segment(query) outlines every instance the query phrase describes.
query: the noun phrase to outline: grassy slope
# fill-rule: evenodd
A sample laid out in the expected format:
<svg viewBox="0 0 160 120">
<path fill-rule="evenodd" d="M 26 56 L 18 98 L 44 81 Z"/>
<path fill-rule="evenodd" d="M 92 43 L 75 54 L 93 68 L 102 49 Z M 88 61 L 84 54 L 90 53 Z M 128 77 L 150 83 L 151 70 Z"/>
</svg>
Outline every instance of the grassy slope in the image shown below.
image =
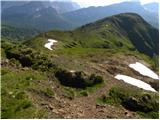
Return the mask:
<svg viewBox="0 0 160 120">
<path fill-rule="evenodd" d="M 2 38 L 5 38 L 12 41 L 22 41 L 31 39 L 32 37 L 40 33 L 40 31 L 34 29 L 30 29 L 18 28 L 7 25 L 2 25 L 1 28 L 2 34 L 1 32 Z"/>
<path fill-rule="evenodd" d="M 117 48 L 124 49 L 131 51 L 135 51 L 136 50 L 140 52 L 148 55 L 152 57 L 155 55 L 158 55 L 158 30 L 155 29 L 147 23 L 139 16 L 135 14 L 131 13 L 127 13 L 129 14 L 121 14 L 117 15 L 97 21 L 98 22 L 88 24 L 77 29 L 73 31 L 64 31 L 66 32 L 58 31 L 52 31 L 45 33 L 41 34 L 30 41 L 27 42 L 27 45 L 31 46 L 37 49 L 41 49 L 42 48 L 42 44 L 44 44 L 48 38 L 52 38 L 57 40 L 61 42 L 59 42 L 60 48 L 64 47 L 65 48 L 79 47 L 88 48 L 100 48 L 113 49 Z"/>
<path fill-rule="evenodd" d="M 105 24 L 98 23 L 96 24 L 91 24 L 78 29 L 74 31 L 60 32 L 62 31 L 51 31 L 41 35 L 37 36 L 33 39 L 22 44 L 14 44 L 14 45 L 9 42 L 2 42 L 2 60 L 4 60 L 2 63 L 2 103 L 4 103 L 2 106 L 2 118 L 56 118 L 65 117 L 64 113 L 55 114 L 49 106 L 52 104 L 58 109 L 56 105 L 60 103 L 57 98 L 63 100 L 71 105 L 67 107 L 69 111 L 76 112 L 75 107 L 72 108 L 72 104 L 81 105 L 78 107 L 83 107 L 82 112 L 88 105 L 91 107 L 95 106 L 95 102 L 98 97 L 107 92 L 113 87 L 118 85 L 122 85 L 123 87 L 127 87 L 127 85 L 123 83 L 117 81 L 113 79 L 113 75 L 108 74 L 107 70 L 110 65 L 114 68 L 117 68 L 113 71 L 117 73 L 117 69 L 127 74 L 128 73 L 137 77 L 141 77 L 129 69 L 124 69 L 129 62 L 130 64 L 132 60 L 142 61 L 149 65 L 152 69 L 154 68 L 157 72 L 159 67 L 155 65 L 155 61 L 151 58 L 147 56 L 136 51 L 133 45 L 126 36 L 121 33 L 111 25 L 109 23 Z M 95 73 L 102 76 L 106 82 L 104 84 L 99 86 L 95 86 L 95 88 L 88 88 L 84 90 L 81 90 L 63 86 L 62 87 L 54 76 L 54 72 L 57 68 L 56 66 L 52 67 L 47 66 L 51 63 L 63 69 L 71 70 L 84 71 L 90 74 Z M 21 56 L 25 56 L 33 61 L 34 61 L 32 66 L 28 66 L 25 68 L 21 66 L 17 59 L 15 60 L 9 58 L 9 62 L 5 63 L 6 57 L 8 52 L 16 54 Z M 50 38 L 58 40 L 58 44 L 56 45 L 55 50 L 51 51 L 46 48 L 44 48 L 44 44 L 47 42 L 47 38 Z M 123 114 L 119 114 L 124 111 L 120 106 L 113 108 L 118 109 L 113 116 L 114 118 L 117 114 L 119 118 L 124 118 Z M 151 116 L 144 115 L 139 118 L 148 118 L 153 117 Z M 139 93 L 141 91 L 135 87 L 131 87 L 135 90 L 138 90 Z M 96 110 L 93 107 L 93 113 L 96 114 Z M 109 61 L 108 65 L 103 63 Z M 98 114 L 96 115 L 101 118 L 103 117 Z M 86 118 L 89 113 L 86 111 Z M 46 104 L 47 108 L 41 104 Z M 108 110 L 105 114 L 109 115 Z M 133 115 L 132 118 L 138 118 Z M 110 107 L 109 107 L 107 109 L 114 109 Z M 147 80 L 149 78 L 144 78 Z M 69 99 L 73 99 L 72 101 Z"/>
</svg>

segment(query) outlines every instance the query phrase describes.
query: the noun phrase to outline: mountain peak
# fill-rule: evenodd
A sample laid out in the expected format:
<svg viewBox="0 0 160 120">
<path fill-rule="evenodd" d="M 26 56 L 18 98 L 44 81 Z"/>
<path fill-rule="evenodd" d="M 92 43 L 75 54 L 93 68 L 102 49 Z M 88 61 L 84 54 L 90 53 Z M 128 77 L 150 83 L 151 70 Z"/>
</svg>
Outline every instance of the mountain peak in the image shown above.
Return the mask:
<svg viewBox="0 0 160 120">
<path fill-rule="evenodd" d="M 111 38 L 109 39 L 112 39 L 114 35 L 115 40 L 120 39 L 120 35 L 121 36 L 125 37 L 130 40 L 137 50 L 150 56 L 152 56 L 155 54 L 159 55 L 158 54 L 158 45 L 157 43 L 159 42 L 158 39 L 158 30 L 154 28 L 143 19 L 140 15 L 133 13 L 122 13 L 120 14 L 111 16 L 97 21 L 93 23 L 87 24 L 81 27 L 80 30 L 83 31 L 90 33 L 94 32 L 94 34 L 103 34 L 107 39 L 110 34 L 113 34 Z M 119 38 L 115 38 L 115 36 L 119 36 Z M 156 47 L 153 47 L 154 46 Z"/>
<path fill-rule="evenodd" d="M 148 23 L 144 21 L 144 19 L 139 15 L 135 13 L 122 13 L 120 14 L 115 15 L 108 17 L 104 18 L 92 23 L 87 24 L 83 26 L 82 27 L 82 28 L 87 27 L 90 25 L 93 25 L 91 26 L 96 25 L 102 26 L 104 23 L 104 25 L 107 24 L 112 24 L 116 25 L 117 22 L 121 23 L 119 22 L 125 22 L 130 21 L 131 25 L 132 24 L 136 23 L 134 24 L 141 22 L 145 22 L 147 25 Z"/>
</svg>

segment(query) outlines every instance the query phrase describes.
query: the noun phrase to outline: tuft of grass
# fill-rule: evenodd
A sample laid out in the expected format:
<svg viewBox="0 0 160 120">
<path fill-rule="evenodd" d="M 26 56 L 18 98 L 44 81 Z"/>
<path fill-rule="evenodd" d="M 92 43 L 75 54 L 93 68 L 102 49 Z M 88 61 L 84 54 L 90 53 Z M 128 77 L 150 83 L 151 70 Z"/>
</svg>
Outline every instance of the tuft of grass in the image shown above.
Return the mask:
<svg viewBox="0 0 160 120">
<path fill-rule="evenodd" d="M 54 93 L 50 88 L 47 88 L 43 91 L 42 91 L 44 94 L 50 98 L 54 97 L 55 94 Z"/>
<path fill-rule="evenodd" d="M 80 94 L 82 96 L 88 96 L 88 92 L 86 91 L 81 91 Z"/>
</svg>

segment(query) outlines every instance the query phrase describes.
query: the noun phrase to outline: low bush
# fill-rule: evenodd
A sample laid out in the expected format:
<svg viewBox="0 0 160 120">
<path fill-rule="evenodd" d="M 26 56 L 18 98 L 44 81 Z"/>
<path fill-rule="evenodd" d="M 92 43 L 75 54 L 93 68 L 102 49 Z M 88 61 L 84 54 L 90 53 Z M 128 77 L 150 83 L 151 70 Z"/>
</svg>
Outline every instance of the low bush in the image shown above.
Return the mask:
<svg viewBox="0 0 160 120">
<path fill-rule="evenodd" d="M 82 71 L 76 72 L 73 73 L 66 70 L 65 70 L 60 69 L 56 71 L 55 75 L 61 83 L 62 85 L 78 88 L 83 88 L 83 89 L 87 87 L 90 87 L 103 82 L 103 78 L 101 76 L 97 76 L 93 74 L 89 76 L 83 72 Z"/>
<path fill-rule="evenodd" d="M 19 46 L 18 45 L 14 47 L 10 47 L 6 46 L 5 49 L 6 57 L 11 60 L 11 62 L 15 63 L 16 64 L 20 64 L 24 67 L 31 67 L 36 70 L 47 71 L 49 71 L 57 68 L 57 65 L 52 62 L 50 58 L 46 55 L 34 50 L 35 49 L 29 48 L 28 47 L 23 45 Z"/>
<path fill-rule="evenodd" d="M 134 91 L 128 90 L 124 88 L 119 87 L 115 87 L 111 89 L 110 90 L 108 95 L 104 95 L 97 99 L 97 103 L 104 104 L 110 104 L 121 105 L 127 109 L 139 113 L 145 117 L 146 115 L 150 118 L 158 118 L 157 115 L 159 111 L 159 106 L 158 95 L 153 93 L 137 93 Z"/>
</svg>

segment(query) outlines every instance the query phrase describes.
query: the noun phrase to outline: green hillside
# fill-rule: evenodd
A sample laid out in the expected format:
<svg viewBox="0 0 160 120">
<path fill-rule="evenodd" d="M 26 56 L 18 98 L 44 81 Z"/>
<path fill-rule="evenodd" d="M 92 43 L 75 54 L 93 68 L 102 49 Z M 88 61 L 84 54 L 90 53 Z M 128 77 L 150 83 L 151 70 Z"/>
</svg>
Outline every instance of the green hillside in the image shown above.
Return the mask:
<svg viewBox="0 0 160 120">
<path fill-rule="evenodd" d="M 35 29 L 32 29 L 18 28 L 12 26 L 6 25 L 2 25 L 1 28 L 1 34 L 2 38 L 5 38 L 12 41 L 22 41 L 31 39 L 32 37 L 39 34 L 41 32 Z"/>
<path fill-rule="evenodd" d="M 121 14 L 113 16 L 97 21 L 98 22 L 88 24 L 81 27 L 75 30 L 62 32 L 63 31 L 52 31 L 45 33 L 42 34 L 27 42 L 26 44 L 30 45 L 35 48 L 40 49 L 46 49 L 41 45 L 39 43 L 44 44 L 48 38 L 52 38 L 57 40 L 60 41 L 60 46 L 64 48 L 80 47 L 87 48 L 100 48 L 111 49 L 115 49 L 119 48 L 124 49 L 131 51 L 135 51 L 136 50 L 147 55 L 151 56 L 158 55 L 158 45 L 159 41 L 158 34 L 158 30 L 154 28 L 142 19 L 139 15 L 131 13 L 127 13 L 125 14 Z"/>
<path fill-rule="evenodd" d="M 135 118 L 139 119 L 146 118 L 154 118 L 158 119 L 159 113 L 158 107 L 159 103 L 159 96 L 158 92 L 153 92 L 144 90 L 115 79 L 114 76 L 118 74 L 125 74 L 141 80 L 151 85 L 154 89 L 158 91 L 159 88 L 158 81 L 152 79 L 148 77 L 143 76 L 129 68 L 128 65 L 132 63 L 139 62 L 143 63 L 157 73 L 158 73 L 158 53 L 157 49 L 158 37 L 158 30 L 155 29 L 143 20 L 139 15 L 131 13 L 126 13 L 113 16 L 86 25 L 71 31 L 51 31 L 39 34 L 30 40 L 16 43 L 9 41 L 4 37 L 2 38 L 1 47 L 1 64 L 2 88 L 1 92 L 2 102 L 2 118 L 43 118 L 47 119 L 60 118 L 115 118 L 128 119 Z M 48 39 L 54 39 L 58 41 L 53 47 L 52 45 L 53 50 L 49 50 L 43 46 L 48 42 Z M 127 104 L 131 101 L 134 104 Z"/>
</svg>

